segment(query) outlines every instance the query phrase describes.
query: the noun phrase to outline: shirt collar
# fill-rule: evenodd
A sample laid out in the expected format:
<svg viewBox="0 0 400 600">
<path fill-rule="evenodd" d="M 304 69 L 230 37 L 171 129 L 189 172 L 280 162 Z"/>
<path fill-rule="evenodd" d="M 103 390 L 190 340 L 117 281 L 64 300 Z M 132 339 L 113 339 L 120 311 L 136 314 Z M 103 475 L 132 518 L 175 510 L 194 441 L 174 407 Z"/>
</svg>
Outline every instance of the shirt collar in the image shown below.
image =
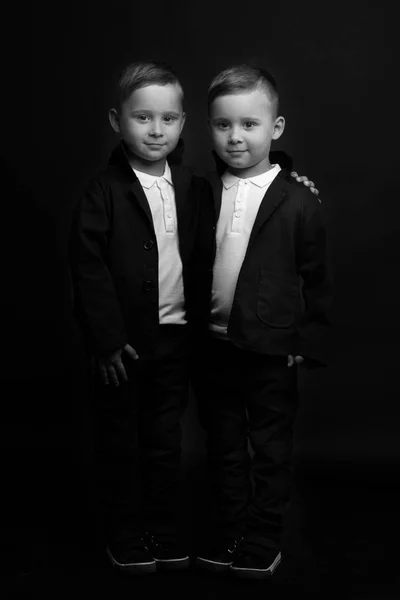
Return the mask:
<svg viewBox="0 0 400 600">
<path fill-rule="evenodd" d="M 170 185 L 173 185 L 170 167 L 166 161 L 164 172 L 162 176 L 156 176 L 152 175 L 133 169 L 142 186 L 147 189 L 151 188 L 155 184 L 157 180 L 162 179 L 166 180 Z"/>
<path fill-rule="evenodd" d="M 249 181 L 258 187 L 262 188 L 271 183 L 277 174 L 281 169 L 279 165 L 275 164 L 276 165 L 271 165 L 271 169 L 261 174 L 254 177 L 244 179 L 236 177 L 228 171 L 223 174 L 221 178 L 225 189 L 229 189 L 235 185 L 240 181 Z"/>
</svg>

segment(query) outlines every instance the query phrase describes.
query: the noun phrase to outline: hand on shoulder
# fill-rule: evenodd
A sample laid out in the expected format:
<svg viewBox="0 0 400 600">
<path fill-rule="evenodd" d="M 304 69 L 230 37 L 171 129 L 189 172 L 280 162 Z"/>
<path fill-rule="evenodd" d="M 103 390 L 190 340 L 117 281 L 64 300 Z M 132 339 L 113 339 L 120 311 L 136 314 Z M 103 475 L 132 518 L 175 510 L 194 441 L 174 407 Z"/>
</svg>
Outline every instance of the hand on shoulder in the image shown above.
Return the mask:
<svg viewBox="0 0 400 600">
<path fill-rule="evenodd" d="M 320 198 L 319 197 L 319 191 L 316 187 L 314 182 L 310 180 L 309 180 L 307 176 L 299 176 L 297 172 L 293 171 L 289 174 L 297 181 L 304 184 L 305 186 L 309 188 L 312 193 L 318 198 L 319 202 L 321 202 Z"/>
</svg>

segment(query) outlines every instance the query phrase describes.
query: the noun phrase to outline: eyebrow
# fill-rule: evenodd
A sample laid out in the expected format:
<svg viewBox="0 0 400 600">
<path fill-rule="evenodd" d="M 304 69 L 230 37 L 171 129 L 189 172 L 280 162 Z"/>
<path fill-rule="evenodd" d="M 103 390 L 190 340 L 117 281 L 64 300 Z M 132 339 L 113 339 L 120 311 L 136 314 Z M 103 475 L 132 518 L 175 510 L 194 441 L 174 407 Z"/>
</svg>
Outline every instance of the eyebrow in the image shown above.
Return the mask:
<svg viewBox="0 0 400 600">
<path fill-rule="evenodd" d="M 131 114 L 135 115 L 140 114 L 145 114 L 149 115 L 153 114 L 153 111 L 146 109 L 136 109 L 131 111 Z M 165 111 L 161 114 L 167 115 L 180 116 L 181 113 L 177 112 L 173 110 L 169 111 L 167 111 L 169 110 Z"/>
<path fill-rule="evenodd" d="M 261 122 L 260 118 L 259 117 L 251 116 L 247 116 L 245 117 L 241 117 L 240 120 L 243 121 L 254 121 Z M 212 119 L 213 122 L 220 121 L 230 121 L 231 119 L 226 117 L 218 116 L 213 118 Z"/>
</svg>

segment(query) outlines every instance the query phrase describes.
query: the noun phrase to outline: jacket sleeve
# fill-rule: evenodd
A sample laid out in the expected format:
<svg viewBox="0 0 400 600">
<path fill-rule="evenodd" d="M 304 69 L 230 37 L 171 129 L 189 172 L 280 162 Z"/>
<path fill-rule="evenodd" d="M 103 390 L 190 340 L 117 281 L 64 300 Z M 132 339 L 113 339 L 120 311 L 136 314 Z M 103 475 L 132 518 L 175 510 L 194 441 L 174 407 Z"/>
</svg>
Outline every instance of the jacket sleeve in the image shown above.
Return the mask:
<svg viewBox="0 0 400 600">
<path fill-rule="evenodd" d="M 123 347 L 129 341 L 125 330 L 124 321 L 111 274 L 107 265 L 107 250 L 110 231 L 111 209 L 107 202 L 107 194 L 103 186 L 98 180 L 94 180 L 89 185 L 78 204 L 71 229 L 69 243 L 69 255 L 73 285 L 74 303 L 74 314 L 82 330 L 88 351 L 99 357 L 106 357 L 110 355 L 116 350 Z"/>
<path fill-rule="evenodd" d="M 298 265 L 302 286 L 303 313 L 299 323 L 296 350 L 296 354 L 303 356 L 310 366 L 322 366 L 327 363 L 330 352 L 328 346 L 329 319 L 328 314 L 333 298 L 332 272 L 328 261 L 326 220 L 321 202 L 312 193 L 307 191 L 302 207 L 302 219 Z"/>
</svg>

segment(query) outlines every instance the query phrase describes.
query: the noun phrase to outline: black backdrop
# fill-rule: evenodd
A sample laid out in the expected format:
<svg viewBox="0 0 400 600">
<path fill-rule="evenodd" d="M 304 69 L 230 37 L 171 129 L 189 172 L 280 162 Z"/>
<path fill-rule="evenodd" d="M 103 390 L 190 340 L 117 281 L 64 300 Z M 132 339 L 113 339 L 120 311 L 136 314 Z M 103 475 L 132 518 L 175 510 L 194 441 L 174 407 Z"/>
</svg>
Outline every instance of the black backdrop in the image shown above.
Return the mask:
<svg viewBox="0 0 400 600">
<path fill-rule="evenodd" d="M 296 429 L 297 453 L 300 458 L 373 462 L 398 460 L 400 449 L 397 373 L 398 369 L 400 222 L 395 158 L 398 144 L 395 128 L 398 120 L 394 50 L 396 35 L 393 15 L 385 2 L 308 2 L 188 3 L 115 2 L 88 2 L 8 7 L 3 20 L 2 164 L 1 290 L 2 335 L 2 442 L 13 459 L 6 462 L 11 473 L 19 458 L 32 474 L 54 472 L 57 455 L 67 455 L 58 485 L 61 496 L 64 492 L 65 474 L 75 463 L 86 464 L 90 459 L 92 420 L 81 338 L 72 318 L 67 275 L 66 244 L 72 210 L 82 184 L 106 161 L 116 140 L 107 122 L 111 83 L 121 65 L 130 60 L 155 57 L 174 64 L 186 89 L 185 161 L 206 168 L 212 167 L 206 124 L 206 86 L 214 74 L 227 65 L 256 58 L 277 75 L 287 127 L 277 147 L 294 156 L 296 170 L 316 181 L 330 220 L 330 247 L 335 270 L 336 301 L 332 312 L 334 361 L 326 370 L 301 374 L 301 405 Z M 184 459 L 195 462 L 203 451 L 203 435 L 196 422 L 193 399 L 184 420 Z M 34 494 L 36 486 L 31 481 L 29 493 Z"/>
</svg>

